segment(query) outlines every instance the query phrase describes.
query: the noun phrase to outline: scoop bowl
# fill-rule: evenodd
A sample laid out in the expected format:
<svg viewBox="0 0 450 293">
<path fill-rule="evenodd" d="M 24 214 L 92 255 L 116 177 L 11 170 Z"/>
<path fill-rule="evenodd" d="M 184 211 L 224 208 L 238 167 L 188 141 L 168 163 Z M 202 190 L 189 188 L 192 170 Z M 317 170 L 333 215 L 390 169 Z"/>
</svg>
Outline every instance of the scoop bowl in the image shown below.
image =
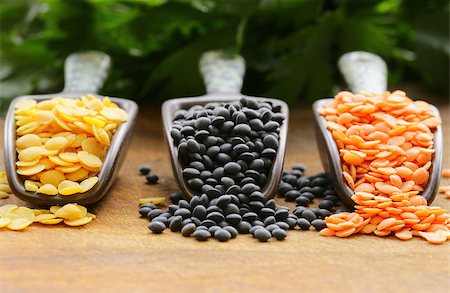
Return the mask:
<svg viewBox="0 0 450 293">
<path fill-rule="evenodd" d="M 334 139 L 331 133 L 327 128 L 326 123 L 326 119 L 320 114 L 318 110 L 334 99 L 330 98 L 324 98 L 316 101 L 313 105 L 314 118 L 315 122 L 316 139 L 322 164 L 325 171 L 329 173 L 337 189 L 338 194 L 344 203 L 350 206 L 354 206 L 355 202 L 351 198 L 354 192 L 347 184 L 343 176 L 341 161 L 338 148 Z M 442 145 L 443 141 L 441 125 L 434 132 L 434 147 L 435 151 L 430 169 L 430 175 L 428 183 L 421 195 L 426 199 L 429 205 L 434 200 L 439 186 L 442 163 Z M 430 106 L 433 112 L 436 116 L 440 116 L 437 108 L 431 105 Z"/>
<path fill-rule="evenodd" d="M 24 187 L 24 180 L 16 171 L 16 127 L 14 114 L 15 110 L 15 105 L 21 101 L 28 99 L 39 101 L 47 100 L 55 97 L 70 98 L 78 98 L 87 93 L 61 93 L 59 94 L 53 94 L 24 96 L 16 98 L 10 104 L 7 114 L 5 124 L 5 140 L 4 152 L 6 176 L 12 192 L 19 198 L 25 201 L 38 205 L 62 205 L 68 203 L 76 203 L 85 205 L 94 203 L 98 201 L 104 196 L 112 186 L 125 157 L 131 138 L 138 108 L 135 102 L 127 99 L 117 98 L 110 98 L 112 102 L 116 103 L 118 106 L 128 113 L 128 120 L 120 125 L 114 135 L 101 169 L 98 175 L 99 181 L 92 189 L 84 193 L 80 193 L 68 196 L 59 195 L 50 196 L 28 191 Z M 92 95 L 98 98 L 102 98 L 102 96 L 96 95 Z"/>
<path fill-rule="evenodd" d="M 65 61 L 65 84 L 63 92 L 52 94 L 22 96 L 14 99 L 10 105 L 6 116 L 4 138 L 5 143 L 4 150 L 5 167 L 7 179 L 13 193 L 20 199 L 38 205 L 62 205 L 67 203 L 92 204 L 100 200 L 108 191 L 112 185 L 126 154 L 131 138 L 136 118 L 138 107 L 136 103 L 130 100 L 121 98 L 109 98 L 121 108 L 128 113 L 128 120 L 120 125 L 113 137 L 102 167 L 98 175 L 99 181 L 93 188 L 86 192 L 66 196 L 60 195 L 50 196 L 28 191 L 24 189 L 24 179 L 16 171 L 16 135 L 15 112 L 15 105 L 21 101 L 28 99 L 39 101 L 47 100 L 55 97 L 70 98 L 78 98 L 90 94 L 98 98 L 103 98 L 103 96 L 94 94 L 101 88 L 108 74 L 111 62 L 111 58 L 106 53 L 94 51 L 79 52 L 69 55 Z"/>
</svg>

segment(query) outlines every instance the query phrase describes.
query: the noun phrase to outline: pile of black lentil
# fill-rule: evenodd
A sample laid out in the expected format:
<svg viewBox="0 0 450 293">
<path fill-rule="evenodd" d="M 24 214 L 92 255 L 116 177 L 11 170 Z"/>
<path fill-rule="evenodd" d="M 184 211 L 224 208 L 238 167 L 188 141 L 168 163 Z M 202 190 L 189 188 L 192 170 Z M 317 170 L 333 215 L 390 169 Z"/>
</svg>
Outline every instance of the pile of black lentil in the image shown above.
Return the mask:
<svg viewBox="0 0 450 293">
<path fill-rule="evenodd" d="M 226 241 L 240 234 L 251 234 L 260 241 L 265 242 L 272 238 L 283 240 L 287 235 L 287 230 L 294 229 L 297 225 L 302 229 L 306 229 L 306 221 L 318 230 L 324 227 L 323 219 L 337 203 L 336 194 L 325 173 L 303 179 L 304 167 L 298 164 L 291 172 L 284 172 L 278 192 L 289 200 L 295 200 L 299 206 L 291 214 L 287 206 L 277 206 L 274 199 L 265 200 L 261 191 L 264 187 L 278 149 L 280 128 L 285 118 L 280 111 L 280 107 L 269 102 L 262 102 L 244 98 L 239 101 L 228 103 L 211 103 L 204 106 L 194 106 L 187 110 L 180 110 L 175 114 L 171 134 L 174 143 L 178 149 L 178 157 L 183 170 L 183 175 L 190 188 L 197 194 L 187 201 L 180 192 L 174 192 L 170 197 L 172 204 L 165 210 L 158 209 L 154 204 L 145 204 L 140 207 L 140 214 L 150 219 L 149 229 L 155 233 L 162 233 L 167 227 L 176 232 L 180 231 L 183 236 L 193 236 L 198 240 L 203 241 L 213 237 L 220 241 Z M 306 197 L 310 203 L 318 195 L 325 196 L 321 209 L 307 209 L 302 201 Z"/>
<path fill-rule="evenodd" d="M 212 199 L 224 194 L 232 194 L 248 199 L 251 193 L 262 189 L 266 184 L 268 173 L 271 168 L 279 146 L 279 139 L 280 127 L 285 118 L 279 105 L 274 105 L 270 102 L 262 102 L 252 99 L 243 98 L 239 101 L 228 103 L 210 103 L 203 106 L 194 106 L 187 110 L 180 110 L 175 114 L 171 131 L 171 136 L 178 149 L 178 159 L 183 168 L 183 175 L 189 187 L 199 194 L 205 194 Z"/>
</svg>

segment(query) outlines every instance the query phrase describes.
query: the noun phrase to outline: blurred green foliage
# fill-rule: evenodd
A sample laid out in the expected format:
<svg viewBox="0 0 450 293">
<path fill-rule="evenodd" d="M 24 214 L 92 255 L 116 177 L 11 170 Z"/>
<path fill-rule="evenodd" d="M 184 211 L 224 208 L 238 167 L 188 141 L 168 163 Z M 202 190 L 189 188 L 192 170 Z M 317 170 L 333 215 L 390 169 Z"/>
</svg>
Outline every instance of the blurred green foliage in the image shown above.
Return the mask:
<svg viewBox="0 0 450 293">
<path fill-rule="evenodd" d="M 242 54 L 247 62 L 247 71 L 243 93 L 278 97 L 292 103 L 299 101 L 309 103 L 318 98 L 332 94 L 336 84 L 342 81 L 336 69 L 336 61 L 343 53 L 354 50 L 365 50 L 381 55 L 388 63 L 390 70 L 390 86 L 397 87 L 406 81 L 420 82 L 429 89 L 449 95 L 449 1 L 443 0 L 414 1 L 389 0 L 141 0 L 0 0 L 0 97 L 9 98 L 24 94 L 58 92 L 63 86 L 63 60 L 72 52 L 82 50 L 101 50 L 113 56 L 113 68 L 102 93 L 158 103 L 167 98 L 203 94 L 204 87 L 198 71 L 198 60 L 202 52 L 215 49 L 225 49 Z"/>
</svg>

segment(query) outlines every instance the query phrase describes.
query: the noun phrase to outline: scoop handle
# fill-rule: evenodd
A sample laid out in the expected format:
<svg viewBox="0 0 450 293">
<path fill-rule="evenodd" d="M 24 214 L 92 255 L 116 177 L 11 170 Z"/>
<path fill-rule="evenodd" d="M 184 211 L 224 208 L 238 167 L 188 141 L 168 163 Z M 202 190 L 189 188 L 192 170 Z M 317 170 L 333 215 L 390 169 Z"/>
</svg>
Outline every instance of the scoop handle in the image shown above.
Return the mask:
<svg viewBox="0 0 450 293">
<path fill-rule="evenodd" d="M 365 92 L 383 93 L 387 88 L 387 66 L 384 60 L 379 56 L 372 53 L 361 51 L 353 51 L 345 54 L 341 56 L 338 62 L 338 66 L 351 91 L 355 93 Z"/>
<path fill-rule="evenodd" d="M 65 61 L 65 84 L 63 92 L 74 92 L 93 93 L 97 93 L 101 87 L 102 87 L 110 69 L 111 61 L 110 56 L 105 53 L 97 51 L 87 51 L 85 52 L 80 52 L 74 53 L 68 56 Z"/>
<path fill-rule="evenodd" d="M 208 94 L 216 94 L 220 93 L 233 94 L 239 94 L 241 92 L 245 70 L 245 61 L 243 57 L 237 54 L 230 56 L 228 56 L 221 51 L 207 51 L 201 56 L 199 64 L 201 74 L 202 74 L 206 88 Z"/>
</svg>

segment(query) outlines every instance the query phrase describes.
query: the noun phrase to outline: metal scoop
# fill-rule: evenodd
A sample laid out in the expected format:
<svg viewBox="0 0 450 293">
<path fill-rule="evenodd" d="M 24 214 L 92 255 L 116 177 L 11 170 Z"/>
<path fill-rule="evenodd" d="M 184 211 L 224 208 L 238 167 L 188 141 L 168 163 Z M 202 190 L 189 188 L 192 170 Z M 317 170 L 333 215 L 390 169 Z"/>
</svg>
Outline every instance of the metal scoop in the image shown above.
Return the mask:
<svg viewBox="0 0 450 293">
<path fill-rule="evenodd" d="M 84 193 L 80 193 L 68 196 L 57 195 L 55 196 L 50 196 L 28 191 L 24 189 L 24 179 L 16 173 L 16 129 L 14 113 L 16 104 L 22 100 L 31 99 L 38 101 L 50 99 L 55 97 L 72 98 L 77 98 L 90 93 L 99 98 L 103 97 L 95 94 L 101 87 L 106 78 L 111 61 L 109 56 L 105 53 L 93 51 L 72 54 L 65 60 L 65 85 L 64 89 L 61 93 L 41 95 L 31 95 L 18 97 L 13 100 L 10 105 L 7 113 L 5 125 L 5 144 L 4 148 L 5 168 L 8 182 L 12 191 L 18 198 L 31 203 L 39 205 L 60 205 L 68 203 L 91 204 L 97 202 L 106 194 L 113 184 L 114 180 L 125 157 L 132 133 L 138 108 L 135 102 L 127 99 L 117 98 L 110 98 L 111 100 L 128 113 L 128 120 L 120 125 L 113 137 L 112 141 L 100 172 L 98 175 L 99 181 L 92 189 Z"/>
<path fill-rule="evenodd" d="M 245 60 L 240 56 L 228 59 L 222 57 L 220 52 L 211 51 L 204 53 L 200 61 L 200 69 L 204 79 L 207 91 L 207 94 L 203 96 L 172 99 L 165 102 L 162 106 L 163 127 L 170 154 L 173 172 L 177 182 L 183 193 L 188 199 L 197 194 L 189 188 L 182 174 L 182 167 L 178 159 L 178 152 L 177 148 L 174 144 L 170 134 L 173 124 L 173 120 L 175 112 L 181 109 L 187 109 L 195 105 L 203 105 L 213 102 L 229 102 L 238 101 L 243 97 L 260 101 L 269 101 L 276 105 L 281 105 L 281 112 L 286 117 L 281 126 L 279 138 L 279 147 L 271 169 L 268 175 L 267 182 L 262 191 L 266 199 L 275 196 L 282 172 L 284 160 L 287 134 L 289 109 L 286 103 L 280 100 L 267 98 L 246 96 L 240 93 L 242 87 L 245 68 Z"/>
<path fill-rule="evenodd" d="M 350 52 L 341 57 L 338 64 L 339 68 L 350 88 L 351 92 L 363 92 L 361 91 L 381 93 L 387 90 L 387 66 L 383 59 L 376 55 L 366 52 Z M 331 98 L 317 100 L 313 105 L 314 116 L 316 125 L 316 136 L 321 160 L 324 170 L 330 174 L 337 188 L 340 197 L 348 206 L 354 206 L 355 204 L 351 198 L 354 193 L 344 180 L 338 148 L 331 134 L 326 125 L 326 120 L 323 116 L 319 114 L 318 110 L 333 99 Z M 430 175 L 428 183 L 421 195 L 426 198 L 429 205 L 434 199 L 439 185 L 442 162 L 442 131 L 440 125 L 434 132 L 434 146 L 435 152 L 430 170 Z M 430 105 L 434 113 L 439 117 L 439 110 L 435 107 Z"/>
</svg>

